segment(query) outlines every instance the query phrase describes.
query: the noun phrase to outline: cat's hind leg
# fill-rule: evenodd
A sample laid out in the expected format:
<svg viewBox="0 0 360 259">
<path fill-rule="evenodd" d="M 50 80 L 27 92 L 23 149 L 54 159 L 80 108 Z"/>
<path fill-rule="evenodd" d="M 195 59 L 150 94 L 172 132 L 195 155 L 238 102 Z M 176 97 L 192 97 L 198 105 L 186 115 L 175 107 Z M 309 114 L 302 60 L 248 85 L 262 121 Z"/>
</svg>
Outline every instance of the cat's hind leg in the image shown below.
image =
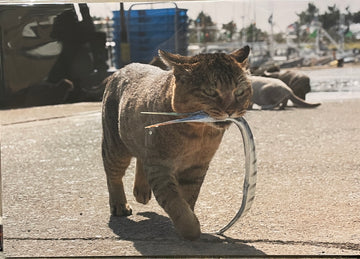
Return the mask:
<svg viewBox="0 0 360 259">
<path fill-rule="evenodd" d="M 287 105 L 288 101 L 288 98 L 285 98 L 282 102 L 279 108 L 280 110 L 284 110 Z"/>
<path fill-rule="evenodd" d="M 146 178 L 142 162 L 137 157 L 136 164 L 136 170 L 134 186 L 133 193 L 135 197 L 137 202 L 144 204 L 147 204 L 151 198 L 151 188 Z"/>
<path fill-rule="evenodd" d="M 172 170 L 166 166 L 156 165 L 148 165 L 144 164 L 144 169 L 148 177 L 149 183 L 153 191 L 155 197 L 159 204 L 167 213 L 170 217 L 177 231 L 185 238 L 191 240 L 198 239 L 201 233 L 200 224 L 196 216 L 185 199 L 183 198 L 179 189 L 178 183 Z"/>
<path fill-rule="evenodd" d="M 103 163 L 106 175 L 107 180 L 107 184 L 109 192 L 109 202 L 111 215 L 116 216 L 127 216 L 132 214 L 132 210 L 127 201 L 125 193 L 122 179 L 125 174 L 125 172 L 130 163 L 132 156 L 122 142 L 119 136 L 115 130 L 111 131 L 106 125 L 106 121 L 104 121 L 104 131 L 102 143 L 102 153 Z"/>
<path fill-rule="evenodd" d="M 103 149 L 103 161 L 107 179 L 107 184 L 109 192 L 109 202 L 111 215 L 116 216 L 128 216 L 132 214 L 132 210 L 130 206 L 127 202 L 122 179 L 128 166 L 129 166 L 131 160 L 131 156 L 119 156 L 115 157 L 114 154 L 110 155 Z"/>
<path fill-rule="evenodd" d="M 103 128 L 102 149 L 102 153 L 103 163 L 106 174 L 108 190 L 109 190 L 109 199 L 110 211 L 113 216 L 127 216 L 132 214 L 132 210 L 127 202 L 122 179 L 128 166 L 129 166 L 132 156 L 122 141 L 119 135 L 118 120 L 118 116 L 119 100 L 117 92 L 117 81 L 112 81 L 113 77 L 111 77 L 107 85 L 104 93 L 102 111 L 102 124 Z"/>
</svg>

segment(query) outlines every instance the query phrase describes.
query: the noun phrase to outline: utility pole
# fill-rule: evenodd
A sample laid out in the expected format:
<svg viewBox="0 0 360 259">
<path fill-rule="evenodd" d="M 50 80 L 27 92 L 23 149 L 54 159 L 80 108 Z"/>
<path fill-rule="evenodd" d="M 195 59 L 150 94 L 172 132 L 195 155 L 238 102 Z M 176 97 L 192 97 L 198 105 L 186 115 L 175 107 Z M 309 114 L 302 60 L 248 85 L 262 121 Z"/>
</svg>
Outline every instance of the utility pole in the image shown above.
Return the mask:
<svg viewBox="0 0 360 259">
<path fill-rule="evenodd" d="M 316 54 L 320 54 L 320 38 L 321 30 L 321 26 L 317 26 L 316 36 L 316 40 L 315 44 L 316 48 Z"/>
<path fill-rule="evenodd" d="M 273 58 L 274 56 L 274 46 L 273 31 L 273 15 L 272 13 L 268 20 L 269 23 L 271 27 L 270 42 L 270 57 Z"/>
<path fill-rule="evenodd" d="M 242 44 L 240 45 L 244 46 L 246 41 L 246 34 L 244 22 L 245 17 L 244 15 L 240 18 L 242 18 L 242 26 L 241 35 L 242 33 L 241 38 Z"/>
<path fill-rule="evenodd" d="M 340 42 L 340 52 L 343 52 L 344 48 L 344 30 L 342 26 L 345 24 L 345 18 L 344 14 L 340 14 L 339 26 Z"/>
<path fill-rule="evenodd" d="M 120 4 L 120 12 L 121 32 L 121 44 L 120 42 L 121 57 L 122 65 L 126 65 L 126 64 L 130 63 L 130 48 L 128 40 L 128 36 L 126 22 L 124 8 L 124 4 L 122 1 Z"/>
</svg>

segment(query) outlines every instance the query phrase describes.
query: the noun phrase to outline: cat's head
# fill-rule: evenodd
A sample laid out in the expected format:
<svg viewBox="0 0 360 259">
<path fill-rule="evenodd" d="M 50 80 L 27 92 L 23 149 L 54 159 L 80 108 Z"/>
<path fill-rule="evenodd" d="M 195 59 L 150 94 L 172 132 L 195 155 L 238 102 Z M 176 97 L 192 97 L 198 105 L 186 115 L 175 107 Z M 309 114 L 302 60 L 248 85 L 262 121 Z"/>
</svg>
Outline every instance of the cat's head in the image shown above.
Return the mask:
<svg viewBox="0 0 360 259">
<path fill-rule="evenodd" d="M 172 105 L 174 111 L 183 113 L 199 111 L 201 110 L 207 113 L 211 116 L 217 119 L 224 119 L 228 117 L 237 118 L 243 116 L 250 103 L 252 92 L 251 82 L 248 78 L 247 61 L 250 49 L 248 46 L 228 54 L 223 53 L 207 54 L 201 54 L 191 57 L 172 54 L 164 51 L 159 50 L 159 55 L 166 64 L 172 67 L 175 78 L 175 85 L 173 94 Z"/>
</svg>

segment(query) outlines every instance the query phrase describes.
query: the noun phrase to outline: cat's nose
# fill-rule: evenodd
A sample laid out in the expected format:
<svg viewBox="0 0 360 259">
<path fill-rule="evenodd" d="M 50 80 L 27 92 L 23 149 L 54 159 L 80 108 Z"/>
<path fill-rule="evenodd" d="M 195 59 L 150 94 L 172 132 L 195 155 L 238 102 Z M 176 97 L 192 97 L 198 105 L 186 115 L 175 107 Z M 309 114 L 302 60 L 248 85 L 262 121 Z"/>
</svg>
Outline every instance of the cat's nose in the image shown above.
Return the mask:
<svg viewBox="0 0 360 259">
<path fill-rule="evenodd" d="M 233 104 L 235 98 L 233 94 L 226 94 L 228 95 L 224 95 L 222 98 L 222 107 L 225 112 L 230 106 L 231 105 Z"/>
</svg>

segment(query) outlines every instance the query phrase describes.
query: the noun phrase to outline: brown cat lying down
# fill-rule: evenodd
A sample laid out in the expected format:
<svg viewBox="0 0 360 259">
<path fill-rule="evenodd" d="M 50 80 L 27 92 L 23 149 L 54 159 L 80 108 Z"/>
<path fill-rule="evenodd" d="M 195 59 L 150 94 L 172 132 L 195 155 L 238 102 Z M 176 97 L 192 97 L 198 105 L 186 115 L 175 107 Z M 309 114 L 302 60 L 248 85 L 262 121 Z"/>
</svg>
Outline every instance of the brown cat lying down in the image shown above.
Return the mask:
<svg viewBox="0 0 360 259">
<path fill-rule="evenodd" d="M 320 103 L 316 103 L 314 104 L 306 102 L 295 95 L 291 89 L 283 82 L 279 79 L 262 77 L 258 76 L 251 76 L 251 79 L 253 91 L 252 102 L 262 107 L 260 109 L 273 109 L 280 106 L 280 109 L 284 109 L 286 106 L 289 99 L 293 102 L 295 106 L 305 108 L 311 108 L 316 107 L 320 105 Z"/>
<path fill-rule="evenodd" d="M 223 53 L 209 54 L 202 54 L 192 57 L 181 56 L 159 51 L 161 58 L 172 67 L 173 71 L 164 71 L 154 66 L 141 64 L 130 64 L 112 75 L 107 81 L 103 102 L 102 118 L 103 130 L 102 157 L 107 178 L 111 214 L 117 216 L 131 215 L 132 211 L 126 200 L 122 179 L 132 157 L 136 157 L 136 172 L 133 193 L 139 203 L 146 204 L 151 197 L 151 190 L 160 205 L 169 215 L 179 233 L 185 238 L 193 240 L 200 236 L 200 225 L 194 211 L 196 201 L 210 162 L 220 143 L 225 130 L 230 125 L 226 122 L 213 124 L 193 123 L 176 124 L 147 130 L 145 126 L 176 118 L 171 116 L 155 115 L 151 116 L 140 113 L 146 111 L 178 112 L 184 113 L 202 110 L 217 119 L 243 116 L 250 103 L 252 91 L 246 68 L 250 47 L 245 47 L 228 55 Z"/>
<path fill-rule="evenodd" d="M 295 71 L 291 71 L 287 70 L 288 71 L 270 72 L 264 72 L 264 76 L 274 78 L 280 79 L 282 81 L 288 86 L 291 88 L 295 95 L 299 97 L 305 101 L 305 97 L 306 93 L 311 92 L 310 79 L 307 75 Z"/>
</svg>

